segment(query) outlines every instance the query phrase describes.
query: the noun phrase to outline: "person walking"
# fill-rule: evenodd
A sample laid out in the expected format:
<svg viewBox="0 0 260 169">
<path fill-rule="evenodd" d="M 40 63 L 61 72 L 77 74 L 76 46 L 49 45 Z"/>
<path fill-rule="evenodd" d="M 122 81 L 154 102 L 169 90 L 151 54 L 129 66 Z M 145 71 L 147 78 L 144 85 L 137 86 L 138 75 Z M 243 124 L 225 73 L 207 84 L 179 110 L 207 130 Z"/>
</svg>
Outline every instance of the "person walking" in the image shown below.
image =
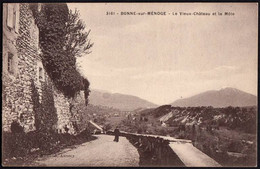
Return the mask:
<svg viewBox="0 0 260 169">
<path fill-rule="evenodd" d="M 118 142 L 119 140 L 120 131 L 119 130 L 117 126 L 116 129 L 114 131 L 115 138 L 114 139 L 115 142 Z"/>
<path fill-rule="evenodd" d="M 64 128 L 66 135 L 68 133 L 69 129 L 66 124 L 64 127 Z"/>
</svg>

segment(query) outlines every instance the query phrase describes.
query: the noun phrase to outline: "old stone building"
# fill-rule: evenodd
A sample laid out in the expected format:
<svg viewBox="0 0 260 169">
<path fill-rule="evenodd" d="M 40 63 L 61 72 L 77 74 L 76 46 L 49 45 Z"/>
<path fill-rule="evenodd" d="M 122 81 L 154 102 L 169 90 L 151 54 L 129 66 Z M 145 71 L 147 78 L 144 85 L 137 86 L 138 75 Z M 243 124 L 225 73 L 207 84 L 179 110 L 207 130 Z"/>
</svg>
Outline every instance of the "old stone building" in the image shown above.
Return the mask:
<svg viewBox="0 0 260 169">
<path fill-rule="evenodd" d="M 3 51 L 2 60 L 3 58 L 2 83 L 2 124 L 3 131 L 10 132 L 10 127 L 13 121 L 19 122 L 23 127 L 25 132 L 35 130 L 35 113 L 33 109 L 32 90 L 32 83 L 34 83 L 39 94 L 39 100 L 41 103 L 42 97 L 42 83 L 45 82 L 50 85 L 52 85 L 54 102 L 57 113 L 58 120 L 55 127 L 58 132 L 65 132 L 64 127 L 67 126 L 70 134 L 75 134 L 75 130 L 72 124 L 75 115 L 71 111 L 71 104 L 73 104 L 75 99 L 68 99 L 50 83 L 50 79 L 46 74 L 40 58 L 39 37 L 39 31 L 37 25 L 35 24 L 33 16 L 28 4 L 24 3 L 3 3 Z"/>
</svg>

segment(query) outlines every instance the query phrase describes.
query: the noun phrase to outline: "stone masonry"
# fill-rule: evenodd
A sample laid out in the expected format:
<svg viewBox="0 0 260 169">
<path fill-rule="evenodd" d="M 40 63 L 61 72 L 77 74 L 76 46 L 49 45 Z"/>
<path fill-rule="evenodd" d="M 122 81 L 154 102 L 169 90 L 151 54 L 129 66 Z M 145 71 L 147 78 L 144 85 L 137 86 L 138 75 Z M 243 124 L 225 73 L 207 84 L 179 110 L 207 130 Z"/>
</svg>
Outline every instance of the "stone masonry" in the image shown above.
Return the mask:
<svg viewBox="0 0 260 169">
<path fill-rule="evenodd" d="M 4 18 L 3 27 L 3 78 L 4 85 L 3 94 L 4 94 L 3 101 L 3 127 L 4 131 L 9 131 L 11 123 L 15 120 L 19 121 L 26 131 L 30 131 L 35 129 L 34 125 L 34 121 L 33 108 L 31 97 L 31 92 L 30 88 L 31 84 L 30 80 L 36 81 L 37 61 L 38 46 L 36 38 L 32 38 L 38 31 L 31 14 L 30 10 L 28 9 L 28 5 L 22 4 L 4 4 L 3 7 Z M 8 15 L 8 8 L 13 8 L 13 10 L 16 10 L 16 20 L 19 20 L 19 24 L 16 25 L 17 29 L 16 31 L 13 27 L 9 27 L 7 24 L 8 17 L 15 17 L 9 13 Z M 10 54 L 13 58 L 8 58 Z"/>
<path fill-rule="evenodd" d="M 49 78 L 45 72 L 39 56 L 40 52 L 39 45 L 39 31 L 36 25 L 31 11 L 27 3 L 14 4 L 16 3 L 9 4 L 5 3 L 3 5 L 3 53 L 2 60 L 3 58 L 2 89 L 2 124 L 3 131 L 10 132 L 10 126 L 13 121 L 17 121 L 24 127 L 24 131 L 27 132 L 35 130 L 35 118 L 33 110 L 31 83 L 33 81 L 40 95 L 40 102 L 41 100 L 41 93 L 42 88 L 41 84 Z M 70 134 L 76 134 L 71 122 L 72 116 L 70 110 L 70 104 L 73 99 L 69 100 L 53 86 L 54 92 L 54 101 L 57 112 L 58 119 L 57 130 L 58 131 L 63 133 L 65 125 L 67 125 Z"/>
<path fill-rule="evenodd" d="M 59 133 L 63 133 L 65 132 L 64 127 L 66 124 L 69 129 L 70 129 L 69 132 L 70 134 L 74 134 L 75 131 L 74 130 L 71 121 L 71 115 L 69 107 L 70 107 L 70 104 L 68 99 L 64 97 L 64 95 L 56 90 L 54 90 L 54 100 L 55 106 L 57 110 L 58 120 L 57 124 L 57 128 Z"/>
</svg>

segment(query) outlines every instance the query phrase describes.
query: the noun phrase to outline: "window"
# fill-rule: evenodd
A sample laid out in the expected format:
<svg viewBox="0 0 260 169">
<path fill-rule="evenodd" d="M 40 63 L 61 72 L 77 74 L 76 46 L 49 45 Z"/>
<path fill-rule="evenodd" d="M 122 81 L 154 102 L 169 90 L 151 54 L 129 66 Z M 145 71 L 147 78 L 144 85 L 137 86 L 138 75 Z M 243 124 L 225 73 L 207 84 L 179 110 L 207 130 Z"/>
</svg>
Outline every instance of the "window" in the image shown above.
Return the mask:
<svg viewBox="0 0 260 169">
<path fill-rule="evenodd" d="M 17 32 L 18 32 L 19 16 L 19 9 L 18 11 L 19 5 L 17 4 L 7 4 L 7 25 L 10 29 L 14 29 L 16 33 Z"/>
<path fill-rule="evenodd" d="M 6 105 L 7 93 L 6 95 L 5 86 L 3 90 L 2 88 L 2 97 L 3 97 L 2 101 L 4 106 Z"/>
<path fill-rule="evenodd" d="M 9 73 L 13 73 L 13 64 L 14 60 L 13 62 L 14 57 L 13 59 L 13 54 L 12 53 L 8 53 L 8 71 Z"/>
<path fill-rule="evenodd" d="M 7 25 L 9 28 L 13 28 L 13 25 L 14 21 L 13 23 L 14 16 L 13 18 L 14 10 L 13 5 L 11 4 L 7 4 Z"/>
<path fill-rule="evenodd" d="M 39 80 L 43 80 L 43 70 L 40 66 L 39 69 Z"/>
<path fill-rule="evenodd" d="M 16 29 L 16 12 L 14 8 L 13 11 L 13 28 Z"/>
</svg>

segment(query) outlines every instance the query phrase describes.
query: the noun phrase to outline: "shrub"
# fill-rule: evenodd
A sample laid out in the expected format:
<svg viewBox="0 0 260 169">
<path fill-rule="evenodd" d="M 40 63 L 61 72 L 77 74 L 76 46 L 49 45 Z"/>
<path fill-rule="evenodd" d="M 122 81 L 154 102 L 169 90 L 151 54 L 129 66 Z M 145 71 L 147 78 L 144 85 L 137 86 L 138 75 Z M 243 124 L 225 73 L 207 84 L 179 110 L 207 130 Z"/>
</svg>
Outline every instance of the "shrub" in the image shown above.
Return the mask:
<svg viewBox="0 0 260 169">
<path fill-rule="evenodd" d="M 89 139 L 91 135 L 88 129 L 86 129 L 78 135 L 76 136 L 68 134 L 58 134 L 51 130 L 41 129 L 43 130 L 33 131 L 27 133 L 21 132 L 23 133 L 8 133 L 4 132 L 3 135 L 3 143 L 2 141 L 3 150 L 2 148 L 3 159 L 6 159 L 14 157 L 22 157 L 24 158 L 29 156 L 33 154 L 33 149 L 38 149 L 37 153 L 40 155 L 54 153 L 61 149 L 62 147 L 76 144 L 86 142 L 84 141 L 90 140 Z"/>
<path fill-rule="evenodd" d="M 17 121 L 13 121 L 11 124 L 11 132 L 14 133 L 20 133 L 24 132 L 23 128 Z"/>
<path fill-rule="evenodd" d="M 106 123 L 108 124 L 105 124 L 104 128 L 106 132 L 107 131 L 111 129 L 112 129 L 112 127 L 110 123 Z"/>
<path fill-rule="evenodd" d="M 27 138 L 25 133 L 3 133 L 3 158 L 20 157 L 21 157 L 28 153 L 28 150 L 29 152 L 32 145 L 32 139 L 28 138 Z"/>
<path fill-rule="evenodd" d="M 161 128 L 158 133 L 158 134 L 163 136 L 167 135 L 167 133 L 166 129 Z"/>
<path fill-rule="evenodd" d="M 140 134 L 144 131 L 143 130 L 140 126 L 140 128 L 138 128 L 137 133 Z"/>
<path fill-rule="evenodd" d="M 148 127 L 144 124 L 140 124 L 142 125 L 137 126 L 137 133 L 145 133 L 146 132 Z"/>
<path fill-rule="evenodd" d="M 91 133 L 89 129 L 87 128 L 81 132 L 78 136 L 80 138 L 89 138 L 91 135 Z"/>
</svg>

